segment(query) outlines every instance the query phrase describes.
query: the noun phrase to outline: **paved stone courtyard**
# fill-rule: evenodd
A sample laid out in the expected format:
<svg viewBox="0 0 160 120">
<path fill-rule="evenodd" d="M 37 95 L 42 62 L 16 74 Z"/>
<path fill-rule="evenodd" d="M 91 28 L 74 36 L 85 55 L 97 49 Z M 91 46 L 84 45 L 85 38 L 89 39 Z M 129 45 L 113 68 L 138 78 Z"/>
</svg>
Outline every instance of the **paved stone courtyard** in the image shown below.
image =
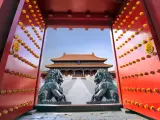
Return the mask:
<svg viewBox="0 0 160 120">
<path fill-rule="evenodd" d="M 150 120 L 145 118 L 144 118 L 138 115 L 129 113 L 125 113 L 120 111 L 116 112 L 87 112 L 83 113 L 85 112 L 77 113 L 51 113 L 53 112 L 47 113 L 37 113 L 39 112 L 32 114 L 34 115 L 24 115 L 19 118 L 15 119 L 18 120 Z"/>
</svg>

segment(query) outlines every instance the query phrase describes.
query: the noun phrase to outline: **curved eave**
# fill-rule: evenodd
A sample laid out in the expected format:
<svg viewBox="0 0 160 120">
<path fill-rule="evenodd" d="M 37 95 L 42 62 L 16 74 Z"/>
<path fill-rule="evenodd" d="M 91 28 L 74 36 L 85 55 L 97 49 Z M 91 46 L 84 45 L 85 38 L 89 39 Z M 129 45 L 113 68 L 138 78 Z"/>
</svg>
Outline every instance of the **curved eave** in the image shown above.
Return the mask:
<svg viewBox="0 0 160 120">
<path fill-rule="evenodd" d="M 52 59 L 50 60 L 53 62 L 59 62 L 57 61 L 62 62 L 75 61 L 75 62 L 79 60 L 62 60 Z M 99 62 L 97 61 L 104 62 L 108 59 L 103 59 L 103 58 L 100 60 L 80 60 L 81 61 L 90 61 L 88 62 L 92 61 L 96 61 Z"/>
<path fill-rule="evenodd" d="M 89 66 L 85 65 L 61 65 L 57 66 L 59 65 L 56 66 L 56 64 L 53 64 L 49 65 L 45 65 L 46 68 L 54 69 L 55 68 L 109 68 L 114 66 L 112 65 L 107 64 L 101 65 L 87 65 Z"/>
</svg>

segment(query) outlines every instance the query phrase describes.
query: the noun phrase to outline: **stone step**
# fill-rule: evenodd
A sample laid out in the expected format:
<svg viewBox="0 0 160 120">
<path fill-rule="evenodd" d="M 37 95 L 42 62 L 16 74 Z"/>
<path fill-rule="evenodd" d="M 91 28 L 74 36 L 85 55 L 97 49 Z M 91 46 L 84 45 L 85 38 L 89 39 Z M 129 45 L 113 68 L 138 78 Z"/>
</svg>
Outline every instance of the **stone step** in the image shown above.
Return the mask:
<svg viewBox="0 0 160 120">
<path fill-rule="evenodd" d="M 122 107 L 122 105 L 120 104 L 95 104 L 89 105 L 91 104 L 85 105 L 56 105 L 38 104 L 34 107 L 37 111 L 44 112 L 87 112 L 102 111 L 120 111 Z"/>
</svg>

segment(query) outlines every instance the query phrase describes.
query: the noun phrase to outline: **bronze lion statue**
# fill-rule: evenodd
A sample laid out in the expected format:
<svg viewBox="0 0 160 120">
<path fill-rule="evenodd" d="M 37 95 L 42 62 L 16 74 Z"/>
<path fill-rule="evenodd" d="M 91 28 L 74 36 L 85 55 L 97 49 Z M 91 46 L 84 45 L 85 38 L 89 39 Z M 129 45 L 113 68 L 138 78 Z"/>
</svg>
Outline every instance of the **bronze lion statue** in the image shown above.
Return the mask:
<svg viewBox="0 0 160 120">
<path fill-rule="evenodd" d="M 66 102 L 66 98 L 64 94 L 63 93 L 63 87 L 62 89 L 61 85 L 63 82 L 63 77 L 61 73 L 58 69 L 53 69 L 49 71 L 46 77 L 44 85 L 41 87 L 38 95 L 38 103 L 41 104 L 52 104 L 54 102 Z"/>
<path fill-rule="evenodd" d="M 99 69 L 96 73 L 95 76 L 94 81 L 97 85 L 95 89 L 95 92 L 90 102 L 95 102 L 95 103 L 97 102 L 101 103 L 103 98 L 106 98 L 106 102 L 105 100 L 104 103 L 118 103 L 119 101 L 117 89 L 116 85 L 113 82 L 113 80 L 110 74 L 107 70 L 103 69 Z"/>
</svg>

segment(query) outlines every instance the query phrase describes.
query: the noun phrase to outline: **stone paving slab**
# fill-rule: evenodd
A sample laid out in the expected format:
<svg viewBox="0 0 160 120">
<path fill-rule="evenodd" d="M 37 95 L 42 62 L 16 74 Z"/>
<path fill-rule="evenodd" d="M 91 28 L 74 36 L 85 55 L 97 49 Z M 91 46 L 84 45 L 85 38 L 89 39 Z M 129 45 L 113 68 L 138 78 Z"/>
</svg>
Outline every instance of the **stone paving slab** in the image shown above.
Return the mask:
<svg viewBox="0 0 160 120">
<path fill-rule="evenodd" d="M 96 85 L 94 81 L 92 80 L 82 80 L 82 81 L 85 85 L 89 92 L 93 95 L 95 91 Z"/>
<path fill-rule="evenodd" d="M 67 100 L 72 102 L 72 104 L 86 104 L 86 102 L 91 100 L 92 95 L 88 90 L 88 89 L 84 83 L 83 80 L 79 79 L 78 78 L 66 96 Z"/>
<path fill-rule="evenodd" d="M 64 80 L 64 84 L 63 82 L 62 86 L 64 92 L 64 95 L 67 95 L 70 90 L 76 81 L 77 80 L 71 80 L 73 79 L 69 80 Z"/>
<path fill-rule="evenodd" d="M 132 114 L 128 113 L 127 114 L 120 111 L 116 112 L 86 112 L 70 113 L 59 113 L 47 112 L 45 113 L 37 112 L 32 115 L 24 115 L 16 119 L 17 120 L 150 120 L 145 118 L 144 118 L 136 114 Z"/>
</svg>

